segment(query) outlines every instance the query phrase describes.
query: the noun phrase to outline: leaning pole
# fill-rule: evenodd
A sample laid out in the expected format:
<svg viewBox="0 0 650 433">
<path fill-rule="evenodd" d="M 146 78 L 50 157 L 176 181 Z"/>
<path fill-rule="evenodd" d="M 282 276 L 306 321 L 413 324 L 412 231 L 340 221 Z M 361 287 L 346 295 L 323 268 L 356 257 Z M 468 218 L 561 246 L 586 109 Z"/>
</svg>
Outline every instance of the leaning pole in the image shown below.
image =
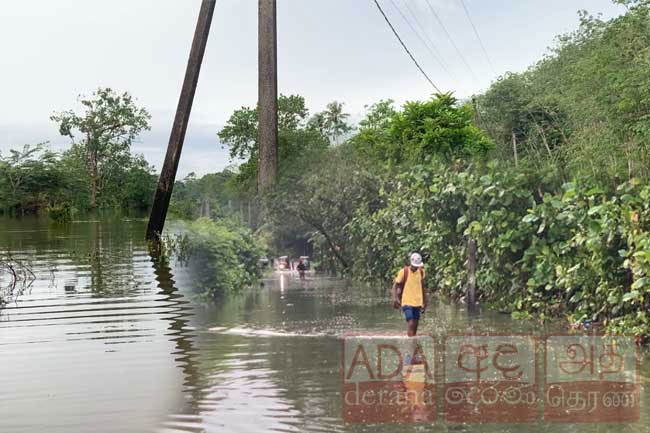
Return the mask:
<svg viewBox="0 0 650 433">
<path fill-rule="evenodd" d="M 202 0 L 200 11 L 189 57 L 183 84 L 180 96 L 163 166 L 161 172 L 148 224 L 146 236 L 147 240 L 156 240 L 163 229 L 179 162 L 195 93 L 215 7 L 216 0 Z"/>
</svg>

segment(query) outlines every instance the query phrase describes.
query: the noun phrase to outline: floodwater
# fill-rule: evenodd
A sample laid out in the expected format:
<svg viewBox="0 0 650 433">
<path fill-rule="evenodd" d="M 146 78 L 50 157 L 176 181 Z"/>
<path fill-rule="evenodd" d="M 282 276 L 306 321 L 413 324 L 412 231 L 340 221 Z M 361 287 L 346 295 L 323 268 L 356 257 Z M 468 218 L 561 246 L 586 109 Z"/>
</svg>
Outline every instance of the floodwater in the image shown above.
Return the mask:
<svg viewBox="0 0 650 433">
<path fill-rule="evenodd" d="M 609 431 L 650 432 L 650 393 L 646 386 L 650 372 L 650 360 L 644 352 L 640 363 L 641 403 L 639 421 L 630 424 L 546 423 L 537 419 L 526 425 L 504 423 L 481 424 L 447 423 L 440 407 L 435 422 L 411 425 L 345 423 L 342 417 L 342 342 L 346 333 L 370 334 L 404 332 L 404 320 L 389 306 L 387 290 L 310 274 L 304 281 L 288 273 L 266 279 L 263 286 L 210 303 L 193 296 L 195 282 L 190 269 L 170 258 L 153 259 L 143 240 L 145 221 L 76 222 L 61 228 L 39 219 L 0 219 L 0 251 L 11 251 L 15 258 L 30 262 L 37 279 L 10 298 L 0 313 L 0 432 L 271 432 L 392 432 L 415 431 L 492 432 L 513 431 L 605 432 Z M 542 329 L 536 323 L 512 320 L 509 316 L 492 312 L 469 315 L 464 307 L 434 299 L 419 328 L 437 337 L 469 332 L 540 334 L 559 330 L 558 326 Z"/>
</svg>

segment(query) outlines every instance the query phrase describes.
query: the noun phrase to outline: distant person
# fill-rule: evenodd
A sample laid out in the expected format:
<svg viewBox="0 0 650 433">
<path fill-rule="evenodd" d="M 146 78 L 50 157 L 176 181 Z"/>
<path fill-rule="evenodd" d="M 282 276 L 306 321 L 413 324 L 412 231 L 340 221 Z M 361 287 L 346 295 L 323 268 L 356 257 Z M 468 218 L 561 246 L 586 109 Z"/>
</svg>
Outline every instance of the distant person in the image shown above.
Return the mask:
<svg viewBox="0 0 650 433">
<path fill-rule="evenodd" d="M 299 273 L 300 278 L 303 279 L 305 278 L 305 273 L 306 267 L 303 259 L 300 259 L 298 265 L 297 264 L 297 269 Z"/>
<path fill-rule="evenodd" d="M 428 303 L 428 296 L 424 284 L 424 267 L 421 255 L 417 253 L 411 253 L 409 260 L 409 264 L 399 271 L 394 281 L 392 288 L 392 302 L 395 309 L 401 308 L 404 313 L 407 324 L 407 332 L 408 336 L 415 336 L 417 332 L 420 316 L 425 310 Z"/>
</svg>

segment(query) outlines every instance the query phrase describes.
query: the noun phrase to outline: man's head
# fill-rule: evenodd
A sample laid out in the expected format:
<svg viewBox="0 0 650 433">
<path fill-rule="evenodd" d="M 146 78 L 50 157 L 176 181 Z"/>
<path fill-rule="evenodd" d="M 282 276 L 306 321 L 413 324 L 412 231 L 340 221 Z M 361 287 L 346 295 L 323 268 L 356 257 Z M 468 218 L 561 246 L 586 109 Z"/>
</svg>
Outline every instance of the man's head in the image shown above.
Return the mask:
<svg viewBox="0 0 650 433">
<path fill-rule="evenodd" d="M 412 271 L 416 271 L 418 269 L 423 267 L 423 263 L 421 255 L 415 252 L 410 255 L 409 260 L 410 266 Z"/>
</svg>

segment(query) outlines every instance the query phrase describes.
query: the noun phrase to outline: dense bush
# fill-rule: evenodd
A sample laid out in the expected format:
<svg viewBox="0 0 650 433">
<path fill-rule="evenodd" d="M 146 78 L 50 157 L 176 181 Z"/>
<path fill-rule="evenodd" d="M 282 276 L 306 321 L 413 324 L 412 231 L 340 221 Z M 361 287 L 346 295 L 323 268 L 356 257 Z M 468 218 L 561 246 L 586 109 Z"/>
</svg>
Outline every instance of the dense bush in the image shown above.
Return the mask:
<svg viewBox="0 0 650 433">
<path fill-rule="evenodd" d="M 21 214 L 36 212 L 41 208 L 61 202 L 65 198 L 66 172 L 60 164 L 56 154 L 47 150 L 44 143 L 33 146 L 26 145 L 20 150 L 11 149 L 6 157 L 0 151 L 0 213 Z"/>
<path fill-rule="evenodd" d="M 532 209 L 521 221 L 535 229 L 535 235 L 521 268 L 529 274 L 526 293 L 522 298 L 522 306 L 543 312 L 551 308 L 562 309 L 571 312 L 571 317 L 577 320 L 588 319 L 602 321 L 616 329 L 648 335 L 650 331 L 647 314 L 650 289 L 649 269 L 650 245 L 647 240 L 650 232 L 650 214 L 648 204 L 650 186 L 640 186 L 634 180 L 621 185 L 614 193 L 606 193 L 598 188 L 572 183 L 565 185 L 562 192 L 554 196 L 545 196 L 543 203 Z"/>
<path fill-rule="evenodd" d="M 348 228 L 353 235 L 357 261 L 371 263 L 366 277 L 389 279 L 411 251 L 421 251 L 428 263 L 432 286 L 454 297 L 463 296 L 466 279 L 466 248 L 468 236 L 475 239 L 478 247 L 477 284 L 481 299 L 515 312 L 545 317 L 565 314 L 573 322 L 587 319 L 600 322 L 612 329 L 650 335 L 650 319 L 647 315 L 650 299 L 650 186 L 640 186 L 634 179 L 609 192 L 582 182 L 567 183 L 556 193 L 543 193 L 545 186 L 554 180 L 491 164 L 486 167 L 474 166 L 449 168 L 436 163 L 417 167 L 390 180 L 382 188 L 384 207 L 372 213 L 361 205 Z"/>
<path fill-rule="evenodd" d="M 450 159 L 483 155 L 493 147 L 493 143 L 472 121 L 474 112 L 470 104 L 462 104 L 450 94 L 437 94 L 425 101 L 408 101 L 400 110 L 394 109 L 392 100 L 382 101 L 369 107 L 366 118 L 360 121 L 358 133 L 350 139 L 351 144 L 361 153 L 373 159 L 389 162 L 394 165 L 406 163 L 421 163 L 435 157 Z"/>
<path fill-rule="evenodd" d="M 225 220 L 214 221 L 207 218 L 199 218 L 188 225 L 182 244 L 184 245 L 182 253 L 189 258 L 189 264 L 194 270 L 199 286 L 197 288 L 200 293 L 213 296 L 226 292 L 238 291 L 253 284 L 260 275 L 261 271 L 259 261 L 262 255 L 262 248 L 249 230 Z"/>
<path fill-rule="evenodd" d="M 478 273 L 484 290 L 500 289 L 508 283 L 506 279 L 512 273 L 506 268 L 521 257 L 520 246 L 524 242 L 514 228 L 534 201 L 530 186 L 531 178 L 494 165 L 486 167 L 462 166 L 461 162 L 451 168 L 437 162 L 426 165 L 421 165 L 386 181 L 381 193 L 384 197 L 384 207 L 372 213 L 366 212 L 366 207 L 360 207 L 353 222 L 349 227 L 356 241 L 361 245 L 360 250 L 375 251 L 369 259 L 358 253 L 359 260 L 368 260 L 373 264 L 374 276 L 389 278 L 397 267 L 402 265 L 409 252 L 420 251 L 435 271 L 435 284 L 452 295 L 459 296 L 463 293 L 465 251 L 467 236 L 471 233 L 481 247 L 491 249 L 493 254 L 482 257 L 481 270 L 488 267 L 493 270 L 488 274 Z"/>
<path fill-rule="evenodd" d="M 558 37 L 555 46 L 538 62 L 524 72 L 503 74 L 485 93 L 475 96 L 476 122 L 496 142 L 494 156 L 503 160 L 519 159 L 519 163 L 540 167 L 549 164 L 557 166 L 565 181 L 571 180 L 573 176 L 588 177 L 610 187 L 633 177 L 650 179 L 649 123 L 650 97 L 650 75 L 648 69 L 650 58 L 650 3 L 646 0 L 613 0 L 627 5 L 627 12 L 613 19 L 605 21 L 584 11 L 580 12 L 580 27 L 574 32 Z"/>
</svg>

